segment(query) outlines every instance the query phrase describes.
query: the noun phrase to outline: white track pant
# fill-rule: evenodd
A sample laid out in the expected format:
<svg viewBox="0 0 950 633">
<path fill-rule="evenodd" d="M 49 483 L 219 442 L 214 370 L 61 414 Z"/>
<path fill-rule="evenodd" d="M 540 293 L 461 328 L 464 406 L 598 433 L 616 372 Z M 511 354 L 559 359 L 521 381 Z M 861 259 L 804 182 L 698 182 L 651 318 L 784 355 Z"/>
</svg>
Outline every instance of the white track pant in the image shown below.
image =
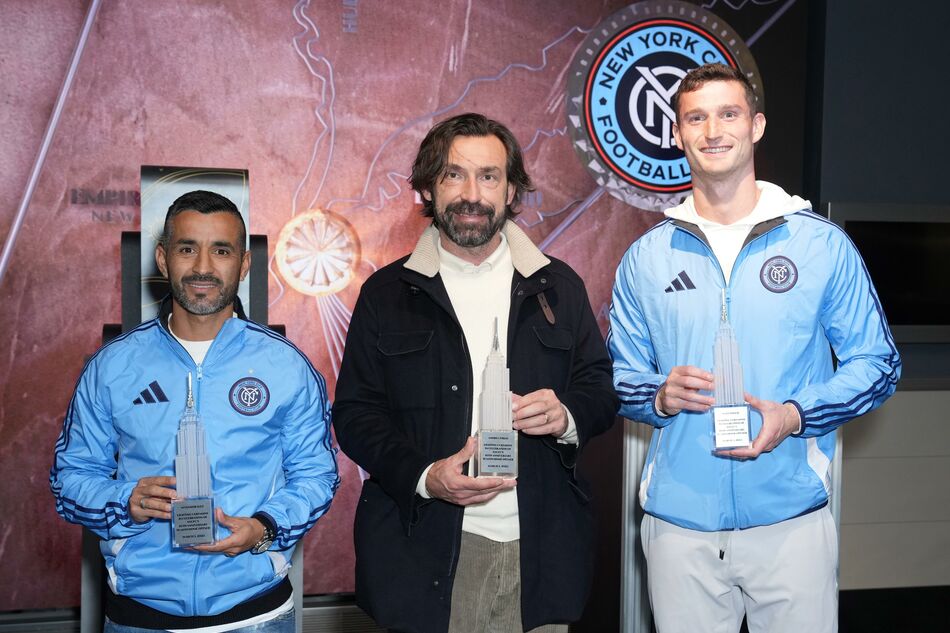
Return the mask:
<svg viewBox="0 0 950 633">
<path fill-rule="evenodd" d="M 682 528 L 645 514 L 641 527 L 641 540 L 647 563 L 649 595 L 657 633 L 738 633 L 744 612 L 751 633 L 837 633 L 837 577 L 838 551 L 836 530 L 829 508 L 824 509 L 774 525 L 727 532 L 702 532 Z"/>
</svg>

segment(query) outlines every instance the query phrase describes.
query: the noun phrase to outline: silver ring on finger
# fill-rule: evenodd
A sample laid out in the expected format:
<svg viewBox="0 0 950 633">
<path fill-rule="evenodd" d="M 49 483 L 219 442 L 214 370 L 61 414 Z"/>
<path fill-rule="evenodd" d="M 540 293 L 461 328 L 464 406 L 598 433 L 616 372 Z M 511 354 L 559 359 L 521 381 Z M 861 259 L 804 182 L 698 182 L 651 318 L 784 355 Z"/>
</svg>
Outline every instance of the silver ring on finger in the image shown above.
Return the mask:
<svg viewBox="0 0 950 633">
<path fill-rule="evenodd" d="M 143 496 L 140 501 L 140 506 L 143 510 L 148 509 L 146 505 L 146 500 L 149 498 Z"/>
</svg>

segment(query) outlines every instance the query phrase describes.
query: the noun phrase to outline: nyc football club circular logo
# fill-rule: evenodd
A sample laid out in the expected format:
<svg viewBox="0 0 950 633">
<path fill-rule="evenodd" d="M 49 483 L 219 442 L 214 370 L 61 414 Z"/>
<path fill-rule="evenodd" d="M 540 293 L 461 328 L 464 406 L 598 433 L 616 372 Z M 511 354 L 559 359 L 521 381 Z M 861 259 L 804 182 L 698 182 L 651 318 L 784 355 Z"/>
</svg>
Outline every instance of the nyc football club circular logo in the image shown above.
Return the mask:
<svg viewBox="0 0 950 633">
<path fill-rule="evenodd" d="M 568 82 L 568 121 L 575 151 L 596 182 L 616 197 L 636 207 L 659 211 L 681 201 L 691 188 L 690 170 L 682 151 L 677 148 L 673 134 L 675 115 L 670 102 L 681 80 L 689 70 L 704 64 L 718 62 L 738 69 L 750 78 L 761 110 L 765 103 L 758 71 L 750 52 L 736 33 L 719 17 L 695 5 L 676 0 L 650 0 L 633 4 L 607 18 L 587 36 L 572 64 Z"/>
<path fill-rule="evenodd" d="M 768 259 L 763 265 L 760 271 L 760 279 L 764 287 L 774 293 L 784 293 L 791 289 L 796 285 L 798 278 L 798 272 L 794 263 L 789 259 L 783 256 L 775 256 Z"/>
<path fill-rule="evenodd" d="M 246 377 L 237 380 L 231 388 L 229 398 L 231 406 L 239 413 L 246 416 L 258 415 L 269 405 L 270 395 L 267 386 L 259 379 L 252 377 Z"/>
</svg>

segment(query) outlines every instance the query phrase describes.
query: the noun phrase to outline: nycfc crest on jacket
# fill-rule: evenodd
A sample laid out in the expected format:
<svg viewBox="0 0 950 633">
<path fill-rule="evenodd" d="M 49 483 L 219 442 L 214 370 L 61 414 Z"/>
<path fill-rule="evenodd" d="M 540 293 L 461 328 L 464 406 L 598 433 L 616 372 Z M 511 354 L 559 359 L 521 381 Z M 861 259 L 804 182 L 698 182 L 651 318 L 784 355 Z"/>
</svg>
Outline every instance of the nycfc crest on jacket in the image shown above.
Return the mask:
<svg viewBox="0 0 950 633">
<path fill-rule="evenodd" d="M 894 392 L 902 365 L 876 294 L 858 251 L 840 228 L 810 211 L 810 204 L 768 183 L 758 182 L 761 197 L 749 220 L 754 224 L 732 267 L 729 284 L 700 227 L 687 219 L 693 215 L 691 200 L 666 212 L 669 217 L 632 244 L 620 263 L 615 283 L 608 346 L 614 361 L 614 381 L 624 417 L 655 426 L 642 475 L 639 500 L 646 512 L 679 526 L 702 531 L 732 530 L 776 523 L 819 508 L 828 502 L 830 466 L 835 446 L 834 428 L 878 406 Z M 798 407 L 803 430 L 753 460 L 742 461 L 713 456 L 712 414 L 685 411 L 665 418 L 655 410 L 655 395 L 673 367 L 687 364 L 710 370 L 723 290 L 741 354 L 746 391 L 756 397 Z M 755 411 L 750 419 L 750 434 L 755 438 L 761 427 L 761 416 Z M 834 370 L 832 348 L 839 362 Z"/>
<path fill-rule="evenodd" d="M 787 258 L 782 256 L 776 256 L 771 258 L 764 263 L 760 272 L 760 277 L 764 286 L 773 292 L 785 292 L 792 289 L 797 281 L 798 275 L 797 268 L 793 262 Z"/>
<path fill-rule="evenodd" d="M 256 415 L 262 412 L 268 405 L 270 398 L 269 391 L 265 383 L 256 378 L 250 377 L 245 377 L 236 382 L 232 387 L 230 393 L 231 406 L 239 413 L 243 415 Z"/>
<path fill-rule="evenodd" d="M 288 340 L 261 325 L 239 318 L 227 319 L 199 366 L 156 317 L 106 345 L 91 358 L 81 374 L 58 441 L 50 479 L 58 513 L 71 522 L 83 524 L 103 539 L 100 545 L 112 591 L 163 612 L 183 616 L 219 614 L 276 586 L 286 576 L 295 544 L 327 510 L 339 480 L 329 429 L 329 404 L 323 378 Z M 172 549 L 170 522 L 158 520 L 136 523 L 128 512 L 128 498 L 140 477 L 173 474 L 178 420 L 185 406 L 187 372 L 193 373 L 195 403 L 204 423 L 216 505 L 230 516 L 248 516 L 261 511 L 272 517 L 278 528 L 273 547 L 262 556 L 245 552 L 233 558 Z M 228 536 L 228 529 L 218 525 L 218 539 Z"/>
</svg>

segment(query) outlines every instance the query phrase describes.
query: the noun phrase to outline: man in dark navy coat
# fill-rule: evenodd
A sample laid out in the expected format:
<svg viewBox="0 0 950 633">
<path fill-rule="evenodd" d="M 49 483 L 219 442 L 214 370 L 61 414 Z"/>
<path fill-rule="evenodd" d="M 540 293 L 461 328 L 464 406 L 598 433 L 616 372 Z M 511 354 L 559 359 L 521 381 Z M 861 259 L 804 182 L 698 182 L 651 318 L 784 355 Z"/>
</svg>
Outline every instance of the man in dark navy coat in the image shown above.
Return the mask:
<svg viewBox="0 0 950 633">
<path fill-rule="evenodd" d="M 611 383 L 611 365 L 581 279 L 565 264 L 542 254 L 512 220 L 520 195 L 532 189 L 517 141 L 506 127 L 479 114 L 463 114 L 437 124 L 422 141 L 409 182 L 424 200 L 424 214 L 433 218 L 411 255 L 382 268 L 364 284 L 351 321 L 333 408 L 334 423 L 341 448 L 368 473 L 356 514 L 357 602 L 382 626 L 413 633 L 481 631 L 567 631 L 567 623 L 580 618 L 588 595 L 592 568 L 592 527 L 588 488 L 574 470 L 580 449 L 612 424 L 619 404 Z M 509 365 L 514 429 L 518 431 L 518 478 L 472 477 L 469 468 L 476 446 L 483 370 L 494 339 L 496 324 L 498 340 Z"/>
</svg>

